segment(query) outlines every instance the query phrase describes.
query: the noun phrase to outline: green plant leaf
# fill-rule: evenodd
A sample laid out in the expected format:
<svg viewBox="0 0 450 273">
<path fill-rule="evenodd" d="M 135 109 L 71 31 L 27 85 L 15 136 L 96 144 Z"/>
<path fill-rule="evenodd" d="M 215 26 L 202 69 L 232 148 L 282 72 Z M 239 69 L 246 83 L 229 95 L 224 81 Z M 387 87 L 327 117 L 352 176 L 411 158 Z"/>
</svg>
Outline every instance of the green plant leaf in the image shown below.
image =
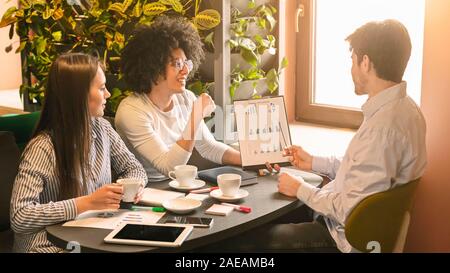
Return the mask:
<svg viewBox="0 0 450 273">
<path fill-rule="evenodd" d="M 165 5 L 169 5 L 172 6 L 173 10 L 179 13 L 181 13 L 183 10 L 183 5 L 181 4 L 179 0 L 160 0 L 159 2 Z"/>
<path fill-rule="evenodd" d="M 194 24 L 198 29 L 205 30 L 211 29 L 215 27 L 219 24 L 220 24 L 221 19 L 220 15 L 216 10 L 210 9 L 206 9 L 199 13 L 194 17 Z"/>
<path fill-rule="evenodd" d="M 122 10 L 121 10 L 124 14 L 126 11 L 130 6 L 133 2 L 133 0 L 124 0 L 124 2 L 122 4 Z"/>
<path fill-rule="evenodd" d="M 55 41 L 61 41 L 62 36 L 62 32 L 60 31 L 55 31 L 57 32 L 54 32 L 53 31 L 52 36 Z"/>
<path fill-rule="evenodd" d="M 47 39 L 42 37 L 39 37 L 36 42 L 37 43 L 36 46 L 36 51 L 38 55 L 42 54 L 45 50 L 47 45 Z"/>
<path fill-rule="evenodd" d="M 252 9 L 255 8 L 256 5 L 255 0 L 249 0 L 248 3 L 247 7 L 248 9 Z"/>
<path fill-rule="evenodd" d="M 145 4 L 143 7 L 143 13 L 148 16 L 154 16 L 162 13 L 166 11 L 167 11 L 167 7 L 160 3 L 157 2 L 153 3 Z"/>
<path fill-rule="evenodd" d="M 31 1 L 32 5 L 37 5 L 46 6 L 47 2 L 46 4 L 46 0 L 31 0 L 30 3 Z"/>
<path fill-rule="evenodd" d="M 52 17 L 53 19 L 57 21 L 58 20 L 59 20 L 64 16 L 64 12 L 62 8 L 58 8 L 53 12 Z"/>
<path fill-rule="evenodd" d="M 204 87 L 203 83 L 199 80 L 198 80 L 188 85 L 188 89 L 198 95 L 199 94 L 203 93 Z"/>
<path fill-rule="evenodd" d="M 140 0 L 136 3 L 136 4 L 133 9 L 132 16 L 136 17 L 140 17 L 142 14 L 142 6 L 140 2 Z"/>
<path fill-rule="evenodd" d="M 281 70 L 287 67 L 288 65 L 288 61 L 286 57 L 282 57 L 284 58 L 282 59 L 280 68 Z"/>
<path fill-rule="evenodd" d="M 243 48 L 241 48 L 241 55 L 245 61 L 254 67 L 258 67 L 257 66 L 259 62 L 259 56 L 254 53 L 253 51 Z"/>
<path fill-rule="evenodd" d="M 46 20 L 52 16 L 54 12 L 54 10 L 49 8 L 51 7 L 48 5 L 47 5 L 43 13 L 42 14 L 43 19 Z"/>
<path fill-rule="evenodd" d="M 122 94 L 121 90 L 118 88 L 113 88 L 111 92 L 111 97 L 108 99 L 113 100 L 118 97 Z"/>
<path fill-rule="evenodd" d="M 2 19 L 0 21 L 0 28 L 2 28 L 14 23 L 18 20 L 17 19 L 14 15 L 14 14 L 17 10 L 17 8 L 15 7 L 10 7 L 4 14 L 2 17 Z"/>
<path fill-rule="evenodd" d="M 104 31 L 106 29 L 107 25 L 100 23 L 98 23 L 93 25 L 89 28 L 89 32 L 91 33 L 95 33 Z"/>
<path fill-rule="evenodd" d="M 266 20 L 263 18 L 257 18 L 256 21 L 257 26 L 258 26 L 262 29 L 266 29 Z"/>
<path fill-rule="evenodd" d="M 119 3 L 115 2 L 117 3 L 112 3 L 108 8 L 108 10 L 112 10 L 118 12 L 118 13 L 122 13 L 122 11 L 124 7 L 122 3 Z"/>
<path fill-rule="evenodd" d="M 214 33 L 213 31 L 211 32 L 204 38 L 205 44 L 209 45 L 213 50 L 214 48 Z"/>
<path fill-rule="evenodd" d="M 20 46 L 16 49 L 15 53 L 18 53 L 22 51 L 25 47 L 27 43 L 26 41 L 22 41 L 20 44 Z"/>
<path fill-rule="evenodd" d="M 270 28 L 269 27 L 270 31 L 272 31 L 276 24 L 276 20 L 275 19 L 272 15 L 268 15 L 267 17 L 266 15 L 266 20 L 269 22 Z"/>
<path fill-rule="evenodd" d="M 255 80 L 260 79 L 264 77 L 264 71 L 261 70 L 257 68 L 249 68 L 251 69 L 247 70 L 244 76 L 246 80 Z"/>
<path fill-rule="evenodd" d="M 3 13 L 2 20 L 9 17 L 12 17 L 14 13 L 18 10 L 17 7 L 13 6 L 13 7 L 8 8 L 4 14 Z"/>
<path fill-rule="evenodd" d="M 20 0 L 20 7 L 23 9 L 29 9 L 31 6 L 31 4 L 29 0 Z"/>
<path fill-rule="evenodd" d="M 270 93 L 272 93 L 276 91 L 279 85 L 279 79 L 278 74 L 275 69 L 272 69 L 267 73 L 266 78 L 266 82 Z"/>
<path fill-rule="evenodd" d="M 250 39 L 248 38 L 244 38 L 242 37 L 238 39 L 239 46 L 244 49 L 251 51 L 253 51 L 257 48 L 255 43 Z"/>
</svg>

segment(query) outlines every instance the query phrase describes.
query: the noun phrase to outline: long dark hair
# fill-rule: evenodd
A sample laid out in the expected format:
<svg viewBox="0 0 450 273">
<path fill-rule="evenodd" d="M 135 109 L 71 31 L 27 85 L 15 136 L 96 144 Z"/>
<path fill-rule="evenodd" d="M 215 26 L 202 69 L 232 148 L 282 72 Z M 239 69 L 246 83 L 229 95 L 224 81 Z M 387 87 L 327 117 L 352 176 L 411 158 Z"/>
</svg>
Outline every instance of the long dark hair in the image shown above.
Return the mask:
<svg viewBox="0 0 450 273">
<path fill-rule="evenodd" d="M 50 70 L 48 78 L 48 83 L 45 95 L 45 100 L 39 122 L 35 131 L 34 136 L 44 132 L 49 134 L 53 143 L 56 159 L 56 165 L 60 186 L 59 198 L 62 200 L 80 196 L 84 187 L 82 181 L 86 182 L 89 158 L 89 146 L 91 138 L 91 121 L 88 104 L 88 99 L 91 83 L 95 76 L 99 67 L 99 61 L 94 57 L 80 53 L 71 53 L 59 56 L 53 63 Z"/>
</svg>

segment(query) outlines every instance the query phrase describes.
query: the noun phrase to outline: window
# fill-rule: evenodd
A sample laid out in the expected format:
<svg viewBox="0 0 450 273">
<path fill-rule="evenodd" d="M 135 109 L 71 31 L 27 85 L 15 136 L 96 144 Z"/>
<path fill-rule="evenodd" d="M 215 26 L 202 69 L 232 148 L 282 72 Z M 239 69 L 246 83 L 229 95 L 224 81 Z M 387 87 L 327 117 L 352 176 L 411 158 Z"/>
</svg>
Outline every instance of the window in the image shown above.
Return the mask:
<svg viewBox="0 0 450 273">
<path fill-rule="evenodd" d="M 421 88 L 422 68 L 423 36 L 424 28 L 425 0 L 343 0 L 339 1 L 331 0 L 298 0 L 299 6 L 304 5 L 304 16 L 299 21 L 299 31 L 297 35 L 297 64 L 297 88 L 296 119 L 345 127 L 358 128 L 362 120 L 361 105 L 367 100 L 367 96 L 356 96 L 350 72 L 351 66 L 351 54 L 349 50 L 349 44 L 344 39 L 360 26 L 370 21 L 392 18 L 400 21 L 407 27 L 412 41 L 412 54 L 403 78 L 408 82 L 408 93 L 419 105 Z"/>
</svg>

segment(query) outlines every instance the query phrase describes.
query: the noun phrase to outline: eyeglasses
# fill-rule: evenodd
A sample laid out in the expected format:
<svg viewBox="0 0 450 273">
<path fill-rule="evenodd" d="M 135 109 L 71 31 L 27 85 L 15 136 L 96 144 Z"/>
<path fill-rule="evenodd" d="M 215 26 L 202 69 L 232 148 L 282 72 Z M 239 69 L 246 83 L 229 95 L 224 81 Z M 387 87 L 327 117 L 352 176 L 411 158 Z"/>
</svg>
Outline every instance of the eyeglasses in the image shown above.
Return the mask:
<svg viewBox="0 0 450 273">
<path fill-rule="evenodd" d="M 179 71 L 183 70 L 184 66 L 186 65 L 188 69 L 188 72 L 192 71 L 193 67 L 193 63 L 192 60 L 184 60 L 184 61 L 181 59 L 175 59 L 175 60 L 171 62 L 172 66 L 173 66 Z"/>
</svg>

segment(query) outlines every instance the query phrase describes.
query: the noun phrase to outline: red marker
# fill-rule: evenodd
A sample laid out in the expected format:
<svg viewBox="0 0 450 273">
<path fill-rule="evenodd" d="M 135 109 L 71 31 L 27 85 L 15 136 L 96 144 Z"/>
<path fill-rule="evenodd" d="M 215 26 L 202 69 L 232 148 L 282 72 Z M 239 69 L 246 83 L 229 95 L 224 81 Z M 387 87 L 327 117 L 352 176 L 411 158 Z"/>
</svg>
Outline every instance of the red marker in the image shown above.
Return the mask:
<svg viewBox="0 0 450 273">
<path fill-rule="evenodd" d="M 221 205 L 228 206 L 235 208 L 235 210 L 236 210 L 247 213 L 251 212 L 251 208 L 249 207 L 243 206 L 227 203 L 221 203 Z"/>
<path fill-rule="evenodd" d="M 217 186 L 215 187 L 206 188 L 202 189 L 194 190 L 190 191 L 190 193 L 205 193 L 210 192 L 214 190 L 219 189 L 219 187 Z"/>
</svg>

